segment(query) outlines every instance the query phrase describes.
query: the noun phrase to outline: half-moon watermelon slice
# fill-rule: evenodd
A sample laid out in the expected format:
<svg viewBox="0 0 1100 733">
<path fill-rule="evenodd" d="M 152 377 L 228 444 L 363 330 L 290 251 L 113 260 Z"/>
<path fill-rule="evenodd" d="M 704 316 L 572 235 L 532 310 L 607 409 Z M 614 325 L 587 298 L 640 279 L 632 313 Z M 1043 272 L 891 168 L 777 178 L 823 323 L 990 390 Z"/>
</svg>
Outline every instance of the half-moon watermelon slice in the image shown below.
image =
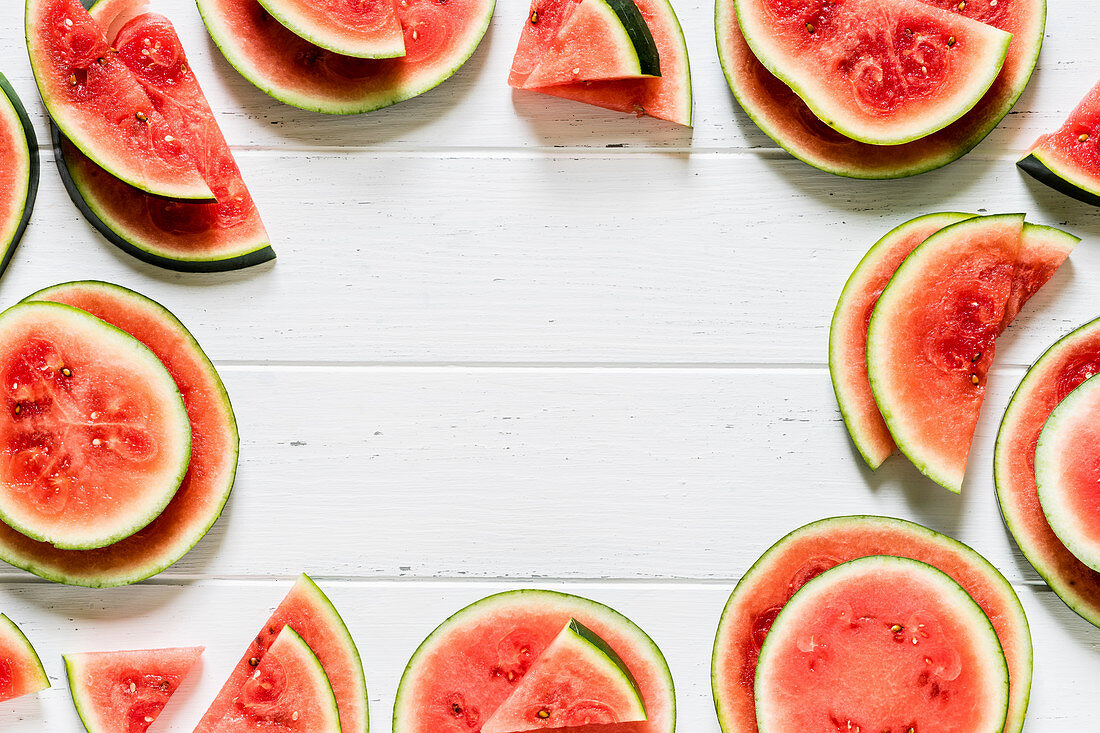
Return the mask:
<svg viewBox="0 0 1100 733">
<path fill-rule="evenodd" d="M 397 5 L 398 17 L 404 30 L 405 56 L 392 59 L 364 59 L 339 55 L 315 45 L 293 33 L 269 15 L 258 0 L 196 0 L 209 33 L 230 64 L 259 89 L 278 100 L 303 109 L 330 114 L 358 114 L 375 110 L 421 95 L 451 77 L 475 51 L 488 28 L 496 0 L 404 0 Z"/>
<path fill-rule="evenodd" d="M 911 559 L 892 556 L 872 556 L 853 560 L 828 570 L 803 585 L 780 610 L 762 646 L 755 676 L 757 722 L 761 733 L 804 733 L 808 731 L 925 731 L 933 729 L 972 733 L 1001 733 L 1005 725 L 1009 682 L 1005 659 L 995 631 L 979 605 L 954 580 L 934 567 Z"/>
<path fill-rule="evenodd" d="M 0 167 L 0 276 L 6 270 L 23 235 L 29 222 L 38 190 L 40 166 L 37 138 L 24 106 L 6 78 L 0 73 L 0 159 L 3 163 Z"/>
<path fill-rule="evenodd" d="M 991 563 L 963 543 L 914 523 L 894 518 L 870 516 L 846 516 L 820 520 L 793 531 L 764 553 L 738 583 L 723 611 L 715 641 L 712 662 L 712 688 L 719 720 L 724 733 L 757 733 L 754 688 L 758 655 L 774 620 L 791 596 L 810 580 L 825 571 L 850 560 L 873 555 L 896 555 L 924 562 L 953 577 L 982 608 L 994 626 L 1008 663 L 1010 681 L 1009 704 L 1005 733 L 1019 733 L 1024 726 L 1032 680 L 1033 650 L 1028 623 L 1022 606 L 1012 586 Z"/>
<path fill-rule="evenodd" d="M 1040 137 L 1018 164 L 1020 168 L 1038 180 L 1060 192 L 1089 204 L 1100 206 L 1100 83 L 1088 94 L 1058 131 Z"/>
<path fill-rule="evenodd" d="M 1002 71 L 991 88 L 969 113 L 945 129 L 917 141 L 897 146 L 875 146 L 849 139 L 821 121 L 789 87 L 769 72 L 752 53 L 735 18 L 734 0 L 717 0 L 715 20 L 719 54 L 729 86 L 743 110 L 769 137 L 797 158 L 824 171 L 841 176 L 872 179 L 897 178 L 919 174 L 947 165 L 970 151 L 994 129 L 1014 105 L 1030 79 L 1042 46 L 1046 15 L 1046 0 L 1000 0 L 996 3 L 978 2 L 959 3 L 953 0 L 922 0 L 928 4 L 960 14 L 1014 34 Z"/>
<path fill-rule="evenodd" d="M 129 538 L 100 549 L 79 551 L 63 550 L 30 539 L 0 523 L 0 560 L 55 582 L 92 587 L 113 587 L 137 582 L 157 574 L 177 561 L 201 540 L 220 515 L 232 488 L 238 459 L 239 436 L 229 396 L 214 367 L 184 325 L 164 307 L 142 295 L 114 284 L 86 281 L 58 285 L 28 296 L 28 300 L 54 301 L 77 307 L 123 330 L 149 347 L 167 368 L 183 396 L 191 426 L 192 442 L 191 459 L 187 473 L 173 499 L 154 522 Z"/>
<path fill-rule="evenodd" d="M 0 614 L 0 702 L 6 701 L 32 694 L 49 688 L 50 684 L 40 659 L 30 642 L 18 627 L 5 614 Z"/>
<path fill-rule="evenodd" d="M 64 654 L 70 692 L 76 709 L 88 733 L 145 733 L 161 713 L 203 652 L 203 647 Z"/>
<path fill-rule="evenodd" d="M 405 56 L 404 34 L 394 5 L 401 0 L 355 0 L 340 2 L 321 0 L 260 0 L 266 10 L 295 34 L 318 46 L 342 55 L 366 58 L 390 58 Z"/>
<path fill-rule="evenodd" d="M 32 67 L 44 104 L 55 123 L 85 154 L 113 175 L 146 192 L 170 198 L 211 200 L 215 197 L 198 170 L 197 163 L 177 138 L 170 122 L 163 117 L 131 71 L 111 47 L 102 28 L 92 18 L 78 0 L 26 0 L 26 39 Z"/>
<path fill-rule="evenodd" d="M 1043 428 L 1054 409 L 1080 385 L 1100 372 L 1100 319 L 1081 327 L 1061 339 L 1039 358 L 1024 377 L 1009 404 L 998 434 L 994 463 L 997 492 L 1004 521 L 1022 552 L 1035 569 L 1068 606 L 1092 624 L 1100 626 L 1100 574 L 1080 561 L 1057 537 L 1042 510 L 1036 483 L 1036 446 Z"/>
<path fill-rule="evenodd" d="M 675 696 L 671 674 L 660 650 L 642 630 L 611 608 L 580 597 L 542 590 L 522 590 L 502 593 L 481 600 L 459 611 L 436 629 L 418 648 L 405 670 L 396 697 L 392 733 L 466 733 L 480 728 L 507 700 L 569 621 L 575 618 L 613 648 L 631 672 L 645 702 L 647 721 L 622 723 L 610 727 L 617 733 L 672 733 L 675 728 Z M 583 703 L 580 699 L 565 701 L 569 704 Z"/>
<path fill-rule="evenodd" d="M 301 636 L 316 655 L 330 683 L 339 708 L 340 730 L 344 733 L 368 733 L 368 708 L 366 684 L 360 657 L 354 641 L 339 614 L 327 597 L 308 576 L 302 575 L 298 581 L 255 638 L 197 727 L 194 733 L 225 733 L 223 722 L 232 712 L 241 696 L 271 652 L 284 628 L 292 628 Z M 304 728 L 309 733 L 320 733 L 321 728 Z"/>
<path fill-rule="evenodd" d="M 540 87 L 531 91 L 585 103 L 624 113 L 650 116 L 687 126 L 692 124 L 693 100 L 689 58 L 685 39 L 676 14 L 668 0 L 635 0 L 657 47 L 660 63 L 661 77 L 567 83 Z M 509 80 L 511 87 L 525 88 L 527 79 L 551 46 L 577 6 L 576 0 L 532 0 L 531 8 L 514 58 Z"/>
</svg>

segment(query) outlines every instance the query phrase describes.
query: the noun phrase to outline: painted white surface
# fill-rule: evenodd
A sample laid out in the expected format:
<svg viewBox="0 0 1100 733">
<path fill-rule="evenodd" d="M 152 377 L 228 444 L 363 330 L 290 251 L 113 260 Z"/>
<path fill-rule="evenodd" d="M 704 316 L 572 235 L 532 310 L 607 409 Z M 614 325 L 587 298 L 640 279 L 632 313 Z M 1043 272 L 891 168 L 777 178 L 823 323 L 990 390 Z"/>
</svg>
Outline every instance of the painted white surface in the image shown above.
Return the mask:
<svg viewBox="0 0 1100 733">
<path fill-rule="evenodd" d="M 204 643 L 207 658 L 155 729 L 189 731 L 256 630 L 302 569 L 314 574 L 344 613 L 366 661 L 375 731 L 386 731 L 399 674 L 420 639 L 452 611 L 493 591 L 532 584 L 571 590 L 614 605 L 653 634 L 674 667 L 684 733 L 717 732 L 709 688 L 709 649 L 720 610 L 736 579 L 771 542 L 802 523 L 834 514 L 871 511 L 914 519 L 960 538 L 988 556 L 1015 583 L 1030 615 L 1038 656 L 1029 732 L 1094 731 L 1099 713 L 1100 631 L 1070 613 L 1017 553 L 997 516 L 990 469 L 997 422 L 1024 367 L 1064 331 L 1099 314 L 1100 213 L 1023 179 L 1011 163 L 1038 133 L 1057 124 L 1100 74 L 1094 50 L 1100 22 L 1090 0 L 1051 0 L 1048 40 L 1037 75 L 1015 111 L 972 155 L 944 170 L 906 181 L 873 183 L 839 180 L 787 158 L 735 108 L 715 56 L 710 2 L 675 0 L 693 53 L 697 126 L 693 132 L 507 89 L 504 80 L 527 0 L 502 0 L 484 47 L 452 81 L 419 99 L 364 117 L 326 118 L 279 105 L 239 78 L 210 44 L 190 0 L 156 0 L 155 6 L 175 21 L 276 241 L 278 264 L 231 275 L 182 276 L 147 267 L 117 252 L 85 224 L 62 191 L 47 150 L 35 220 L 0 289 L 4 307 L 39 287 L 76 277 L 114 280 L 158 298 L 187 322 L 221 368 L 236 405 L 243 438 L 242 468 L 230 507 L 209 537 L 177 566 L 142 586 L 99 592 L 54 586 L 0 567 L 0 609 L 20 623 L 42 653 L 56 686 L 41 696 L 0 706 L 0 731 L 80 731 L 65 690 L 61 652 Z M 873 476 L 859 463 L 837 414 L 824 364 L 828 318 L 849 270 L 879 235 L 913 215 L 947 209 L 1029 212 L 1034 221 L 1064 226 L 1087 240 L 1004 338 L 963 497 L 949 496 L 897 458 Z M 23 50 L 21 2 L 0 4 L 0 64 L 30 107 L 42 140 L 47 129 Z"/>
</svg>

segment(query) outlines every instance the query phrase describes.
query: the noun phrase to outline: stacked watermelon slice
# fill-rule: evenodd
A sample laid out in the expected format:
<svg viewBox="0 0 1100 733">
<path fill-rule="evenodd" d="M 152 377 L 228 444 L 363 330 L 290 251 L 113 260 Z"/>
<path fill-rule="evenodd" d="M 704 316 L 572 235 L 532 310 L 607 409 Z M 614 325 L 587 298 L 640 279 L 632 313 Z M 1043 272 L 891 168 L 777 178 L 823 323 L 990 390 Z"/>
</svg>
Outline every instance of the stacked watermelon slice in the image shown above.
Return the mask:
<svg viewBox="0 0 1100 733">
<path fill-rule="evenodd" d="M 1025 303 L 1053 276 L 1079 239 L 1056 229 L 1026 224 L 1023 215 L 977 216 L 953 212 L 924 216 L 901 225 L 879 241 L 857 267 L 840 297 L 830 332 L 830 370 L 841 413 L 855 444 L 871 468 L 876 470 L 897 447 L 931 479 L 956 493 L 960 492 L 998 335 L 1014 320 Z"/>
<path fill-rule="evenodd" d="M 23 104 L 5 77 L 0 73 L 0 159 L 4 162 L 0 169 L 0 276 L 6 270 L 29 222 L 37 194 L 40 164 L 37 139 Z"/>
</svg>

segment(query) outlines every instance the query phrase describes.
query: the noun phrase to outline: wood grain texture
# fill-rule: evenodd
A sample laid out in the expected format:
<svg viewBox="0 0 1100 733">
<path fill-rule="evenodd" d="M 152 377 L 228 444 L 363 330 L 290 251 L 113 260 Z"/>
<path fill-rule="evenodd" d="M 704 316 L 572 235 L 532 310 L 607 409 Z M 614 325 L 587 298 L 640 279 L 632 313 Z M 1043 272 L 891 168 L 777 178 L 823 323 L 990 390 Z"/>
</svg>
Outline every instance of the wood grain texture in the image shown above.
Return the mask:
<svg viewBox="0 0 1100 733">
<path fill-rule="evenodd" d="M 207 645 L 206 659 L 153 730 L 190 731 L 256 629 L 303 569 L 315 574 L 345 615 L 365 658 L 375 731 L 388 731 L 393 695 L 404 664 L 423 636 L 457 608 L 498 590 L 535 584 L 590 596 L 619 608 L 654 636 L 670 660 L 679 690 L 680 732 L 717 733 L 708 681 L 710 648 L 721 607 L 737 579 L 764 549 L 795 526 L 833 514 L 878 513 L 910 518 L 961 539 L 988 556 L 1018 588 L 1032 623 L 1037 655 L 1030 733 L 1093 730 L 1100 706 L 1092 691 L 1100 674 L 1100 632 L 1069 612 L 1020 556 L 998 518 L 990 468 L 997 423 L 1024 368 L 1061 334 L 1099 314 L 1100 212 L 1050 192 L 1015 171 L 1014 158 L 1039 134 L 1059 124 L 1095 80 L 1100 18 L 1090 0 L 1051 0 L 1047 43 L 1035 79 L 1012 115 L 969 157 L 943 170 L 906 181 L 872 183 L 836 179 L 788 158 L 735 107 L 715 56 L 710 0 L 675 0 L 692 51 L 697 125 L 693 131 L 509 89 L 504 81 L 528 2 L 503 0 L 483 47 L 455 78 L 420 98 L 368 116 L 333 119 L 278 105 L 240 78 L 212 46 L 191 0 L 153 0 L 175 22 L 275 240 L 279 262 L 239 274 L 186 276 L 141 265 L 101 240 L 70 204 L 44 150 L 43 181 L 32 226 L 0 286 L 0 306 L 60 280 L 92 278 L 114 281 L 156 297 L 188 324 L 221 368 L 238 413 L 243 441 L 240 477 L 224 518 L 188 557 L 156 579 L 136 587 L 99 592 L 48 585 L 10 567 L 0 566 L 0 610 L 19 622 L 43 655 L 56 688 L 38 697 L 0 705 L 0 731 L 77 733 L 62 675 L 62 652 L 187 644 Z M 1003 338 L 963 495 L 952 497 L 895 457 L 877 475 L 866 471 L 843 431 L 825 367 L 828 321 L 844 280 L 869 246 L 894 225 L 919 214 L 945 210 L 1026 211 L 1037 222 L 1063 226 L 1086 240 Z M 22 43 L 22 2 L 0 3 L 0 67 L 24 97 L 42 141 L 49 139 Z"/>
</svg>

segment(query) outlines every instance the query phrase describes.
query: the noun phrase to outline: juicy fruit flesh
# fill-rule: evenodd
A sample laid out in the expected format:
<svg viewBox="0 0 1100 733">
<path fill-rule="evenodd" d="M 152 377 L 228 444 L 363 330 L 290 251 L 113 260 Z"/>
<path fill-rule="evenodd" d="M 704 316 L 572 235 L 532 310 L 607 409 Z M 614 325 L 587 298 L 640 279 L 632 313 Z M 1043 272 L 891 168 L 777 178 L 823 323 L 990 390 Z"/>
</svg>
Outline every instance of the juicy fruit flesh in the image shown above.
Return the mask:
<svg viewBox="0 0 1100 733">
<path fill-rule="evenodd" d="M 947 733 L 1000 732 L 1004 723 L 1007 680 L 999 645 L 986 617 L 953 581 L 928 565 L 896 558 L 870 557 L 829 570 L 800 590 L 780 613 L 763 647 L 756 677 L 757 709 L 761 730 L 771 733 L 836 730 L 897 731 L 936 729 Z"/>
<path fill-rule="evenodd" d="M 1027 153 L 1033 155 L 1049 169 L 1075 186 L 1090 194 L 1100 196 L 1100 84 L 1096 85 L 1072 113 L 1064 125 L 1054 133 L 1041 136 Z"/>
<path fill-rule="evenodd" d="M 0 89 L 0 160 L 4 160 L 4 165 L 0 167 L 0 249 L 7 245 L 15 236 L 20 224 L 27 201 L 31 166 L 31 156 L 22 122 L 13 104 L 7 98 L 4 92 Z"/>
<path fill-rule="evenodd" d="M 396 13 L 395 0 L 340 0 L 336 2 L 320 0 L 263 0 L 266 9 L 299 35 L 316 44 L 338 53 L 367 58 L 386 58 L 403 56 L 405 51 L 402 27 Z"/>
<path fill-rule="evenodd" d="M 26 638 L 14 623 L 4 615 L 0 613 L 0 702 L 4 702 L 49 688 L 50 685 L 37 654 Z"/>
</svg>

